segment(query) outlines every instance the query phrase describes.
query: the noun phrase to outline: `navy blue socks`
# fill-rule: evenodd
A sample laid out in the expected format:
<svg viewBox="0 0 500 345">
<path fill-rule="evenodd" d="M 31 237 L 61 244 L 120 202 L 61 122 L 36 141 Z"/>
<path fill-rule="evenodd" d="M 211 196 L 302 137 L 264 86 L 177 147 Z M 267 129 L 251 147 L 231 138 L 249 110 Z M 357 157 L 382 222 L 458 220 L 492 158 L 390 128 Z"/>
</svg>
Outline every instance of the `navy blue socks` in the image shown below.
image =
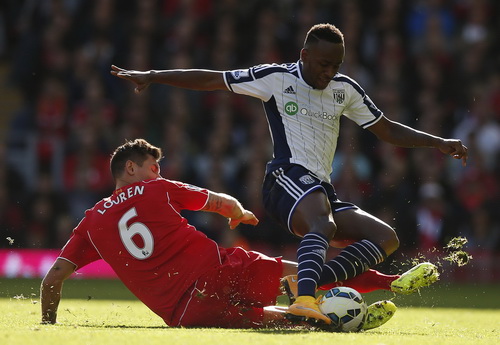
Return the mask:
<svg viewBox="0 0 500 345">
<path fill-rule="evenodd" d="M 300 296 L 304 295 L 315 296 L 317 286 L 321 276 L 326 257 L 326 252 L 329 246 L 327 238 L 321 234 L 312 232 L 305 235 L 302 240 L 297 251 L 298 269 L 298 295 Z"/>
</svg>

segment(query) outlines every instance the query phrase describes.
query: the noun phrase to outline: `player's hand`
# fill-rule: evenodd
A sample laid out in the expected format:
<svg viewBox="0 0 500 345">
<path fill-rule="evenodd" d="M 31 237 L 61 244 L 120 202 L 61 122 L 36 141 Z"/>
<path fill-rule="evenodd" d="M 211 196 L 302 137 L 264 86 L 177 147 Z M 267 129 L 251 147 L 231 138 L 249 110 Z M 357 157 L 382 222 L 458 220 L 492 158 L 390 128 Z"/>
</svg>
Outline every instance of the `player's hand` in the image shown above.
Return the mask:
<svg viewBox="0 0 500 345">
<path fill-rule="evenodd" d="M 233 218 L 229 218 L 229 221 L 228 221 L 230 229 L 235 229 L 240 223 L 252 225 L 256 226 L 259 222 L 259 221 L 256 217 L 251 211 L 245 210 L 244 209 L 243 216 L 237 219 Z"/>
<path fill-rule="evenodd" d="M 43 320 L 39 323 L 42 325 L 51 325 L 60 324 L 54 320 L 55 321 L 51 321 Z"/>
<path fill-rule="evenodd" d="M 466 166 L 468 155 L 468 150 L 466 146 L 462 144 L 461 140 L 457 139 L 444 139 L 438 147 L 441 152 L 449 155 L 456 159 L 462 159 L 462 166 Z"/>
<path fill-rule="evenodd" d="M 51 310 L 46 310 L 48 311 L 42 312 L 42 317 L 41 324 L 49 325 L 53 324 L 57 324 L 57 313 Z"/>
<path fill-rule="evenodd" d="M 150 85 L 149 76 L 149 71 L 144 71 L 126 70 L 118 67 L 112 64 L 110 73 L 115 76 L 132 82 L 136 85 L 135 90 L 134 88 L 135 93 L 139 93 L 145 89 Z"/>
</svg>

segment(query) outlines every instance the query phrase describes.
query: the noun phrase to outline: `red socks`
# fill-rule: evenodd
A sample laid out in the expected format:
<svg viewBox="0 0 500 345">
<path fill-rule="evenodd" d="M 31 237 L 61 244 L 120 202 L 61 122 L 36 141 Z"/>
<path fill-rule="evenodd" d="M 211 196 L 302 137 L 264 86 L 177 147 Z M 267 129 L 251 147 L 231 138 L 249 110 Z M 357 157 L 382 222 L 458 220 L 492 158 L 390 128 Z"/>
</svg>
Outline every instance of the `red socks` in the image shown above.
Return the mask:
<svg viewBox="0 0 500 345">
<path fill-rule="evenodd" d="M 350 287 L 356 290 L 361 293 L 365 293 L 370 292 L 377 290 L 391 290 L 390 286 L 392 282 L 400 277 L 399 275 L 387 275 L 372 269 L 369 270 L 353 278 L 343 281 L 323 285 L 317 288 L 323 290 L 328 290 L 335 287 L 340 286 L 345 286 Z"/>
</svg>

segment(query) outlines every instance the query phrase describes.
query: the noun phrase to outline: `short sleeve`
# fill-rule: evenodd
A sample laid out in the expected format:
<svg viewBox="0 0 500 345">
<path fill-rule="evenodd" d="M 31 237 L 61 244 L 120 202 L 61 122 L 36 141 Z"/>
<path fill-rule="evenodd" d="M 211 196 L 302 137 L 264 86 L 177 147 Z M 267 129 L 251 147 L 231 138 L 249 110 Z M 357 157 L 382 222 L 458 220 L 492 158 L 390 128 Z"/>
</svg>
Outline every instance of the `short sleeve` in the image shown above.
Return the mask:
<svg viewBox="0 0 500 345">
<path fill-rule="evenodd" d="M 254 97 L 266 102 L 272 97 L 273 91 L 273 84 L 274 80 L 273 73 L 277 72 L 281 72 L 285 69 L 276 65 L 261 65 L 250 68 L 238 70 L 233 70 L 224 72 L 224 80 L 229 90 L 235 93 Z"/>
<path fill-rule="evenodd" d="M 91 244 L 88 239 L 83 237 L 78 230 L 78 227 L 77 227 L 68 241 L 63 248 L 59 257 L 65 259 L 69 261 L 77 266 L 77 270 L 101 258 L 95 248 Z"/>
<path fill-rule="evenodd" d="M 203 188 L 198 187 L 193 185 L 181 182 L 176 181 L 172 181 L 166 180 L 171 185 L 167 186 L 168 192 L 169 202 L 176 205 L 176 208 L 183 210 L 187 210 L 196 211 L 202 209 L 206 204 L 208 200 L 208 190 Z"/>
<path fill-rule="evenodd" d="M 349 101 L 345 110 L 344 111 L 344 115 L 365 129 L 372 125 L 382 118 L 383 113 L 373 102 L 363 89 L 353 80 L 344 76 L 345 77 L 338 78 L 339 81 L 343 81 L 347 85 L 349 97 Z"/>
</svg>

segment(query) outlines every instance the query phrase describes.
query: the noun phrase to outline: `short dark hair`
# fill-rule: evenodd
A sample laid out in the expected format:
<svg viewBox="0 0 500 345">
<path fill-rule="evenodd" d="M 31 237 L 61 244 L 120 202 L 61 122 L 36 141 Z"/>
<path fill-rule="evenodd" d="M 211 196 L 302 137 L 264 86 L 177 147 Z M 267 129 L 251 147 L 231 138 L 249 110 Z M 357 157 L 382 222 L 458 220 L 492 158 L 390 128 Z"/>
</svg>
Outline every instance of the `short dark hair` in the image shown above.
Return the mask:
<svg viewBox="0 0 500 345">
<path fill-rule="evenodd" d="M 308 45 L 317 43 L 320 40 L 325 40 L 332 43 L 337 43 L 344 44 L 344 37 L 342 33 L 335 25 L 331 24 L 324 23 L 322 24 L 317 24 L 311 27 L 306 36 L 304 43 L 304 47 L 308 46 Z"/>
<path fill-rule="evenodd" d="M 153 156 L 158 162 L 162 157 L 162 150 L 143 139 L 136 139 L 132 141 L 127 140 L 124 144 L 115 149 L 115 150 L 111 156 L 110 165 L 111 173 L 114 179 L 121 176 L 124 170 L 126 162 L 130 160 L 142 167 L 143 162 L 147 159 L 149 155 Z"/>
</svg>

